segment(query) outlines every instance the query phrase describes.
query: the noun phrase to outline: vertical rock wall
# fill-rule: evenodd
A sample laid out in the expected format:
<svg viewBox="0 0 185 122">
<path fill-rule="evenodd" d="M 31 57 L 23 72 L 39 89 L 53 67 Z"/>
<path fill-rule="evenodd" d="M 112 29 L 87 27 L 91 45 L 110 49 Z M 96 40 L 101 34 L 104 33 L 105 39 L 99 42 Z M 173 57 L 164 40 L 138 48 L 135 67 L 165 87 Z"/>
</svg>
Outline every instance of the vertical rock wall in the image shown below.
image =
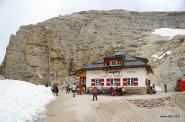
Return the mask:
<svg viewBox="0 0 185 122">
<path fill-rule="evenodd" d="M 56 17 L 35 25 L 29 25 L 20 27 L 16 34 L 10 37 L 10 41 L 3 64 L 2 63 L 1 69 L 6 78 L 24 80 L 34 82 L 36 81 L 41 82 L 47 82 L 49 78 L 52 79 L 62 80 L 66 77 L 70 75 L 71 71 L 75 71 L 83 66 L 103 57 L 108 53 L 118 49 L 122 49 L 128 52 L 132 55 L 143 56 L 149 58 L 151 57 L 150 49 L 145 46 L 156 40 L 151 36 L 151 32 L 155 29 L 164 27 L 173 28 L 185 28 L 185 12 L 133 12 L 118 10 L 114 10 L 112 11 L 86 11 L 64 16 Z M 155 47 L 151 48 L 155 50 Z"/>
</svg>

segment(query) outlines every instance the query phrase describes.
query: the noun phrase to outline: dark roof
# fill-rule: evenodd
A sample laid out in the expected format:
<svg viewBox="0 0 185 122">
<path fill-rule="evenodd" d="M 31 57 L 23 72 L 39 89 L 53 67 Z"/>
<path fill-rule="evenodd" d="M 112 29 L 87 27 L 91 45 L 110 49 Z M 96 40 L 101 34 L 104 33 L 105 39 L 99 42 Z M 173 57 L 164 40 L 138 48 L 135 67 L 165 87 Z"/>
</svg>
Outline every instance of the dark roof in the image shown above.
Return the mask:
<svg viewBox="0 0 185 122">
<path fill-rule="evenodd" d="M 116 52 L 111 56 L 106 57 L 104 58 L 109 58 L 120 57 L 120 56 L 124 57 L 123 60 L 124 58 L 124 62 L 123 64 L 118 66 L 119 65 L 113 65 L 115 66 L 110 65 L 108 66 L 104 66 L 104 62 L 103 59 L 95 61 L 95 62 L 86 66 L 80 69 L 83 70 L 99 69 L 115 68 L 129 68 L 144 67 L 151 67 L 147 64 L 148 60 L 145 58 L 131 56 L 124 52 Z"/>
<path fill-rule="evenodd" d="M 126 54 L 126 52 L 122 51 L 116 51 L 114 54 L 114 56 L 122 56 Z"/>
</svg>

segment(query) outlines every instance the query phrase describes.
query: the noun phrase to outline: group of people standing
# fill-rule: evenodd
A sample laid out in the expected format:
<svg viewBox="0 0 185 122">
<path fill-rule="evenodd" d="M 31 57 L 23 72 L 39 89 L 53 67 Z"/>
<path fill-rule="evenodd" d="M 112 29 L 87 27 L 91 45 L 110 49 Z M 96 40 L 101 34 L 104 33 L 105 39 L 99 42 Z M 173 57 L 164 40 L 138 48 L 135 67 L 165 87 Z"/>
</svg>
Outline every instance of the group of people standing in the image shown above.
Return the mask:
<svg viewBox="0 0 185 122">
<path fill-rule="evenodd" d="M 60 90 L 61 88 L 62 92 L 65 87 L 66 89 L 66 92 L 67 94 L 70 93 L 70 92 L 72 89 L 73 97 L 75 97 L 77 90 L 77 86 L 74 82 L 72 85 L 68 84 L 66 84 L 66 88 L 62 83 L 60 86 Z M 58 95 L 59 91 L 59 84 L 57 83 L 53 83 L 52 87 L 51 85 L 51 90 L 54 94 L 54 95 L 58 96 L 59 94 Z M 98 92 L 97 87 L 93 87 L 92 89 L 93 99 L 92 98 L 93 102 L 95 99 L 97 102 L 98 98 L 97 100 L 97 94 Z"/>
<path fill-rule="evenodd" d="M 156 92 L 155 84 L 152 84 L 152 86 L 150 80 L 146 79 L 145 82 L 146 86 L 146 90 L 147 94 L 156 94 L 157 90 Z M 166 94 L 167 92 L 167 84 L 164 84 L 164 90 Z"/>
<path fill-rule="evenodd" d="M 77 85 L 75 83 L 71 85 L 73 86 L 71 87 L 68 83 L 66 86 L 66 93 L 70 93 L 70 92 L 72 89 L 73 97 L 75 97 L 75 94 L 77 89 Z"/>
<path fill-rule="evenodd" d="M 73 97 L 75 97 L 77 91 L 78 92 L 80 91 L 76 89 L 80 87 L 78 86 L 77 88 L 77 85 L 75 83 L 71 84 L 67 83 L 65 87 L 62 83 L 60 86 L 61 91 L 63 91 L 66 87 L 66 93 L 70 93 L 71 90 L 73 94 Z M 124 87 L 118 88 L 113 88 L 112 86 L 109 90 L 109 94 L 112 96 L 119 95 L 124 95 L 122 94 L 126 93 L 126 91 Z M 90 92 L 93 96 L 93 97 L 92 101 L 96 100 L 96 101 L 98 100 L 97 96 L 101 91 L 102 90 L 98 87 L 94 86 L 90 88 Z M 151 87 L 150 84 L 150 80 L 146 80 L 146 82 L 145 80 L 146 84 L 147 88 L 146 86 L 147 93 L 152 94 L 156 94 L 155 86 L 154 83 Z M 56 96 L 60 95 L 58 94 L 59 92 L 59 84 L 57 83 L 53 83 L 52 88 L 51 86 L 51 90 Z M 164 83 L 165 93 L 167 93 L 167 85 L 165 84 Z"/>
<path fill-rule="evenodd" d="M 71 88 L 71 85 L 67 84 L 66 89 L 66 93 L 70 93 L 71 89 L 72 90 L 73 96 L 74 98 L 77 91 L 81 92 L 79 91 L 81 90 L 77 90 L 77 85 L 74 83 Z M 98 99 L 97 98 L 97 94 L 98 92 L 97 87 L 93 87 L 92 89 L 93 99 L 92 98 L 93 102 L 96 98 L 96 102 Z M 78 85 L 78 87 L 79 87 L 79 86 Z"/>
<path fill-rule="evenodd" d="M 66 93 L 69 93 L 72 89 L 73 97 L 75 97 L 75 95 L 77 87 L 75 83 L 71 86 L 73 87 L 71 89 L 69 84 L 66 85 Z M 51 91 L 55 94 L 54 95 L 58 96 L 59 90 L 59 84 L 57 83 L 53 83 L 51 87 Z M 63 91 L 64 87 L 64 86 L 62 83 L 60 86 L 61 91 Z"/>
<path fill-rule="evenodd" d="M 126 89 L 123 87 L 119 87 L 121 88 L 115 87 L 117 88 L 110 87 L 109 92 L 110 96 L 114 96 L 119 95 L 120 96 L 126 94 Z"/>
</svg>

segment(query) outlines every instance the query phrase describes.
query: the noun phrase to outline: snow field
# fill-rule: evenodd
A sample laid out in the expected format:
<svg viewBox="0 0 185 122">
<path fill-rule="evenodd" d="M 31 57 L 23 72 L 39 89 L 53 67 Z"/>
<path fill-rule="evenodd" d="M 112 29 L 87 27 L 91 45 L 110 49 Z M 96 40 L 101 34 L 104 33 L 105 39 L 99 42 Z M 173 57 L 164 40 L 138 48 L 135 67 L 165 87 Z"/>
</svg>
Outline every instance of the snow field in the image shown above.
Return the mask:
<svg viewBox="0 0 185 122">
<path fill-rule="evenodd" d="M 49 102 L 55 98 L 52 94 L 49 87 L 47 89 L 45 86 L 37 85 L 32 84 L 28 82 L 15 80 L 0 80 L 0 122 L 17 122 L 34 121 L 43 116 L 43 115 L 46 110 L 46 106 Z"/>
</svg>

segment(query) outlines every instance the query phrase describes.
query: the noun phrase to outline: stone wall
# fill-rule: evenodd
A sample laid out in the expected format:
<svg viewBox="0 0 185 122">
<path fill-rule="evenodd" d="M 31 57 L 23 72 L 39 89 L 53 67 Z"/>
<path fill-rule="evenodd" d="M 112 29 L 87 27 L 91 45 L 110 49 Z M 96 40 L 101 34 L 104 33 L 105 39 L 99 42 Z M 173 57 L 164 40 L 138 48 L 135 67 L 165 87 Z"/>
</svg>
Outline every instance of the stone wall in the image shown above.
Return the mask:
<svg viewBox="0 0 185 122">
<path fill-rule="evenodd" d="M 174 100 L 170 97 L 161 97 L 163 98 L 158 98 L 150 99 L 146 100 L 148 99 L 144 100 L 143 99 L 131 100 L 127 100 L 130 102 L 140 108 L 146 108 L 150 109 L 153 108 L 162 107 L 169 106 L 174 107 Z"/>
</svg>

